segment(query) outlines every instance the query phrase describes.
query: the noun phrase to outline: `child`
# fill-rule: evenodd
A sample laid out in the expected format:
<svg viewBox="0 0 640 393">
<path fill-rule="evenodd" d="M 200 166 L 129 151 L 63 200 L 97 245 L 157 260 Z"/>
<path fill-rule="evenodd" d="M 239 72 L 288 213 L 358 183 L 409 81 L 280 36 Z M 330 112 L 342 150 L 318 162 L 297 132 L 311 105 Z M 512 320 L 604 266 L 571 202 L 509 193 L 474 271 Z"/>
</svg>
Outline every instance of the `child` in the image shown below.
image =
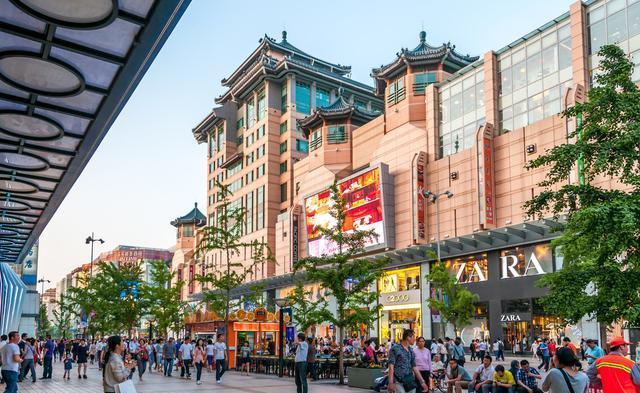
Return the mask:
<svg viewBox="0 0 640 393">
<path fill-rule="evenodd" d="M 129 352 L 127 352 L 125 356 L 125 358 L 124 362 L 126 366 L 133 364 L 137 364 L 136 363 L 133 359 L 132 354 Z M 135 366 L 131 368 L 130 373 L 128 377 L 128 379 L 132 379 L 133 376 L 136 370 Z"/>
<path fill-rule="evenodd" d="M 64 372 L 63 379 L 65 379 L 65 377 L 68 381 L 70 378 L 70 373 L 72 369 L 73 360 L 69 354 L 68 353 L 65 355 L 64 362 Z"/>
</svg>

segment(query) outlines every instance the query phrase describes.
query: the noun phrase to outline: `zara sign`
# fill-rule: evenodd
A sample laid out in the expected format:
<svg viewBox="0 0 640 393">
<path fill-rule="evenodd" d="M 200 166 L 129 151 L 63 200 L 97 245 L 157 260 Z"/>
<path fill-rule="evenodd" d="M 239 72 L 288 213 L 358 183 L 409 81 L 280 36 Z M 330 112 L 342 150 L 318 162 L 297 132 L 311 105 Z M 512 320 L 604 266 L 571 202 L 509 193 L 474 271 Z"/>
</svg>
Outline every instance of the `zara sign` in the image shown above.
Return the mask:
<svg viewBox="0 0 640 393">
<path fill-rule="evenodd" d="M 526 276 L 542 275 L 552 271 L 552 255 L 550 246 L 547 244 L 527 247 L 520 247 L 513 249 L 502 251 L 500 257 L 501 279 L 516 278 Z"/>
</svg>

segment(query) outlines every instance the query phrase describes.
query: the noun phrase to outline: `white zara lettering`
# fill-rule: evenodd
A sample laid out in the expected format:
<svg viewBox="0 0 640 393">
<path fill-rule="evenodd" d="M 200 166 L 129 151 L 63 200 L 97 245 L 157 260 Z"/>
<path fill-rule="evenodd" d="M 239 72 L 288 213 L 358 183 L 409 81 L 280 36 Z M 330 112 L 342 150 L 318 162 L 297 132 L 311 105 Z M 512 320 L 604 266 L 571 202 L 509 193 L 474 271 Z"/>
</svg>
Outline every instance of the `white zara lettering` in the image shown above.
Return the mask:
<svg viewBox="0 0 640 393">
<path fill-rule="evenodd" d="M 456 276 L 456 281 L 464 283 L 475 282 L 473 277 L 477 277 L 477 282 L 484 281 L 487 279 L 477 261 L 473 261 L 473 262 L 461 263 Z M 472 268 L 471 272 L 465 281 L 461 281 L 462 276 L 466 267 L 471 263 Z"/>
<path fill-rule="evenodd" d="M 519 315 L 515 314 L 502 314 L 501 317 L 501 322 L 510 322 L 521 321 L 521 319 Z"/>
<path fill-rule="evenodd" d="M 525 275 L 529 275 L 529 270 L 533 268 L 535 269 L 538 275 L 542 274 L 546 274 L 545 273 L 540 263 L 535 254 L 536 253 L 531 253 L 531 255 L 528 262 L 524 273 Z"/>
<path fill-rule="evenodd" d="M 500 257 L 502 266 L 502 278 L 509 278 L 509 273 L 511 273 L 512 277 L 520 277 L 520 275 L 516 269 L 518 263 L 518 259 L 516 255 L 506 255 Z M 507 262 L 511 259 L 511 263 Z"/>
<path fill-rule="evenodd" d="M 543 268 L 536 255 L 532 252 L 529 257 L 529 259 L 523 273 L 521 275 L 517 269 L 518 259 L 516 255 L 506 255 L 500 257 L 501 263 L 502 279 L 509 278 L 515 278 L 524 276 L 541 275 L 546 273 Z"/>
</svg>

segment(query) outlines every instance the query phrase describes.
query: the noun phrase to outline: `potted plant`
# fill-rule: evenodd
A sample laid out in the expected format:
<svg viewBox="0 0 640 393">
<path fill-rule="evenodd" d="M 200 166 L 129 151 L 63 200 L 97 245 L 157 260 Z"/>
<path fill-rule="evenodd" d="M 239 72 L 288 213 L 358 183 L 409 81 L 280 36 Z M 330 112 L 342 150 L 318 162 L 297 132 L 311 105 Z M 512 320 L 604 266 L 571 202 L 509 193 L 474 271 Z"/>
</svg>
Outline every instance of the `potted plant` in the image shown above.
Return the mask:
<svg viewBox="0 0 640 393">
<path fill-rule="evenodd" d="M 347 368 L 348 381 L 347 382 L 348 386 L 366 389 L 371 389 L 374 385 L 374 379 L 384 376 L 383 370 L 380 365 L 373 362 L 359 361 L 353 366 Z"/>
</svg>

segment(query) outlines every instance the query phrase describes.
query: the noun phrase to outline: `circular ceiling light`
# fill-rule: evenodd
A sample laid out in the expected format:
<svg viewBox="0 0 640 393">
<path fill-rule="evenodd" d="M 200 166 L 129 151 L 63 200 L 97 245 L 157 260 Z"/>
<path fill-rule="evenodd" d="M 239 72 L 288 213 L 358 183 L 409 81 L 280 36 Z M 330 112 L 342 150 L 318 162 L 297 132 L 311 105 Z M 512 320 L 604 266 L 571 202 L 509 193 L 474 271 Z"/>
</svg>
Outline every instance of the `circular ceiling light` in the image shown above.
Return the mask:
<svg viewBox="0 0 640 393">
<path fill-rule="evenodd" d="M 30 206 L 24 202 L 11 200 L 0 200 L 0 211 L 4 210 L 9 211 L 25 211 L 31 209 L 31 206 Z"/>
<path fill-rule="evenodd" d="M 0 79 L 14 87 L 33 93 L 51 96 L 66 96 L 78 94 L 84 89 L 84 80 L 80 72 L 68 65 L 54 58 L 42 59 L 36 54 L 24 51 L 9 51 L 0 54 Z"/>
<path fill-rule="evenodd" d="M 49 167 L 48 161 L 34 154 L 24 152 L 20 153 L 8 150 L 0 150 L 0 166 L 5 166 L 14 169 L 19 170 L 36 171 L 46 169 Z"/>
<path fill-rule="evenodd" d="M 15 137 L 36 140 L 54 140 L 60 138 L 63 134 L 63 130 L 62 126 L 47 118 L 35 114 L 30 116 L 24 113 L 17 111 L 0 111 L 0 131 Z"/>
<path fill-rule="evenodd" d="M 0 228 L 0 238 L 9 237 L 13 237 L 18 236 L 18 231 L 10 228 Z"/>
<path fill-rule="evenodd" d="M 67 27 L 81 29 L 93 29 L 110 23 L 117 17 L 118 9 L 117 0 L 57 0 L 53 1 L 49 0 L 10 0 L 19 8 L 35 17 L 50 23 Z"/>
<path fill-rule="evenodd" d="M 21 218 L 17 216 L 7 215 L 0 215 L 0 224 L 13 225 L 19 225 L 25 223 L 24 219 Z"/>
<path fill-rule="evenodd" d="M 22 246 L 15 240 L 11 239 L 0 239 L 0 247 L 10 247 L 14 246 L 18 247 Z"/>
<path fill-rule="evenodd" d="M 0 191 L 4 191 L 6 192 L 13 193 L 28 194 L 37 192 L 39 189 L 38 185 L 34 183 L 25 180 L 12 178 L 13 177 L 0 177 Z M 0 205 L 0 211 L 2 208 Z"/>
</svg>

